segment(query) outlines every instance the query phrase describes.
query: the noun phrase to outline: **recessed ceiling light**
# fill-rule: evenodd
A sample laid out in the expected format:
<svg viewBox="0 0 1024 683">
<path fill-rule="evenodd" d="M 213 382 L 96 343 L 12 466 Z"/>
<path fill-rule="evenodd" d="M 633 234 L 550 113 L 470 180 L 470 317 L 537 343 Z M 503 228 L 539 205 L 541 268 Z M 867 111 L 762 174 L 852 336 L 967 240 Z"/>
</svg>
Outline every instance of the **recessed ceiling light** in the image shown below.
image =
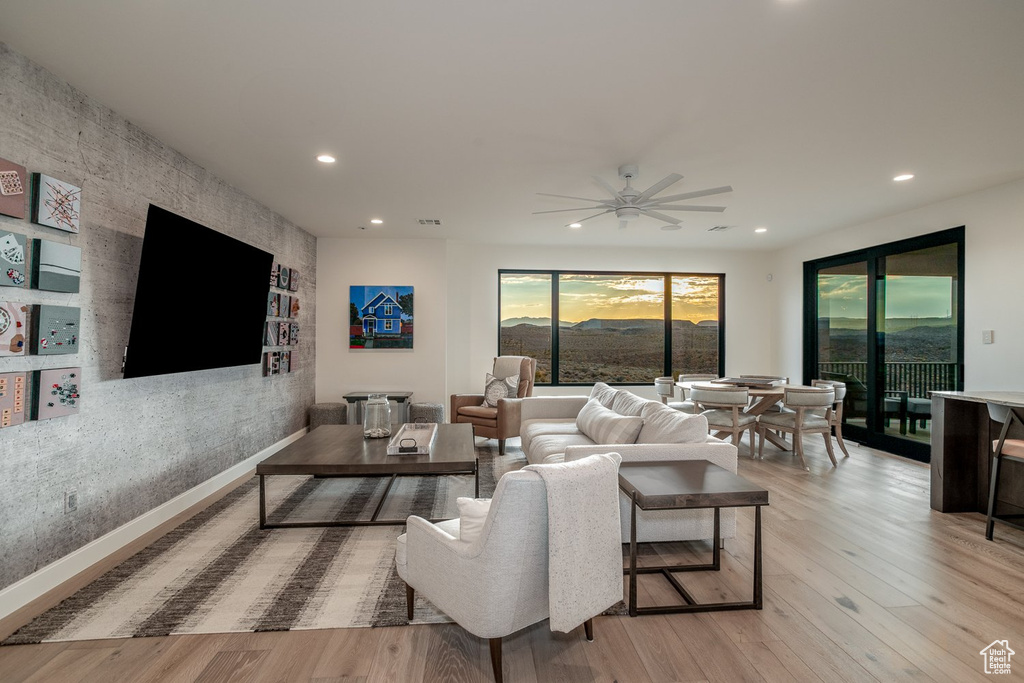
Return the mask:
<svg viewBox="0 0 1024 683">
<path fill-rule="evenodd" d="M 332 156 L 328 154 L 320 154 L 315 158 L 319 161 L 323 163 L 335 163 L 336 159 Z"/>
<path fill-rule="evenodd" d="M 579 223 L 572 223 L 567 226 L 570 228 L 575 228 L 573 229 L 581 228 L 583 224 Z"/>
<path fill-rule="evenodd" d="M 759 228 L 755 228 L 754 232 L 757 233 L 766 233 L 768 228 L 764 227 L 757 227 Z"/>
<path fill-rule="evenodd" d="M 897 182 L 901 182 L 909 180 L 915 177 L 913 174 L 902 174 L 894 177 L 893 180 Z"/>
<path fill-rule="evenodd" d="M 383 224 L 384 220 L 377 218 L 375 218 L 370 220 L 371 223 L 376 225 Z"/>
</svg>

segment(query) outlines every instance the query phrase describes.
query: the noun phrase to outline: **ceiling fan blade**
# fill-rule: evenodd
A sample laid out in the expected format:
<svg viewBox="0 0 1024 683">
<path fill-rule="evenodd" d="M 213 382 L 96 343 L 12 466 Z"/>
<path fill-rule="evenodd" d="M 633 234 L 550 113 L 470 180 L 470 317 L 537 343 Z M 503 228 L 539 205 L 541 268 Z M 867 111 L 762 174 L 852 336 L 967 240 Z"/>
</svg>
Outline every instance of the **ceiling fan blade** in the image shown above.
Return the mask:
<svg viewBox="0 0 1024 683">
<path fill-rule="evenodd" d="M 531 212 L 535 215 L 540 214 L 544 214 L 560 212 L 574 212 L 592 209 L 606 208 L 602 205 L 598 206 L 586 207 L 580 207 L 568 209 L 552 210 L 547 210 L 543 211 Z"/>
<path fill-rule="evenodd" d="M 582 223 L 589 220 L 611 212 L 614 210 L 612 209 L 608 209 L 602 212 L 587 217 L 580 220 L 574 221 L 577 223 Z"/>
<path fill-rule="evenodd" d="M 628 226 L 628 221 L 624 220 L 620 220 L 619 225 L 619 229 L 622 230 L 627 228 Z"/>
<path fill-rule="evenodd" d="M 724 193 L 733 191 L 732 186 L 725 186 L 715 188 L 663 197 L 652 201 L 660 203 L 679 201 Z"/>
<path fill-rule="evenodd" d="M 677 182 L 681 180 L 683 176 L 675 173 L 671 173 L 662 180 L 648 188 L 647 190 L 640 194 L 636 201 L 638 203 L 645 201 Z"/>
<path fill-rule="evenodd" d="M 678 225 L 681 221 L 673 217 L 654 211 L 641 209 L 643 214 L 661 221 L 674 225 Z"/>
<path fill-rule="evenodd" d="M 714 206 L 682 205 L 656 205 L 652 207 L 660 210 L 683 211 L 712 212 L 724 212 L 727 207 Z"/>
<path fill-rule="evenodd" d="M 611 195 L 615 199 L 613 200 L 619 201 L 619 191 L 617 190 L 602 178 L 596 175 L 592 176 L 593 180 L 597 183 Z"/>
<path fill-rule="evenodd" d="M 547 193 L 539 192 L 535 194 L 543 196 L 561 198 L 598 203 L 606 202 L 607 200 L 587 198 Z"/>
</svg>

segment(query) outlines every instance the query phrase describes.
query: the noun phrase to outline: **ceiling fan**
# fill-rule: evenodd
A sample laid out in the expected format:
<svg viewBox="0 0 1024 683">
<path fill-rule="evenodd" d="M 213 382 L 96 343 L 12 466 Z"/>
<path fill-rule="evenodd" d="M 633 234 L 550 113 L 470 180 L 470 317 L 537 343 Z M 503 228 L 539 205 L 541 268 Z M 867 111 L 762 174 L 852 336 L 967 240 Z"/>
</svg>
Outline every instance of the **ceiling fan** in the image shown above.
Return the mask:
<svg viewBox="0 0 1024 683">
<path fill-rule="evenodd" d="M 640 216 L 645 215 L 664 222 L 663 230 L 675 230 L 680 228 L 680 220 L 660 212 L 668 211 L 724 212 L 725 207 L 717 206 L 675 205 L 674 202 L 731 192 L 732 186 L 726 186 L 656 198 L 655 196 L 683 178 L 680 174 L 672 173 L 642 192 L 631 186 L 631 182 L 638 174 L 638 167 L 634 165 L 623 165 L 618 168 L 619 177 L 624 179 L 627 185 L 621 190 L 617 191 L 608 183 L 596 175 L 593 179 L 611 195 L 611 199 L 593 199 L 546 193 L 536 193 L 545 196 L 593 202 L 594 206 L 570 209 L 536 211 L 534 215 L 561 212 L 576 212 L 592 209 L 602 209 L 597 213 L 574 222 L 579 223 L 613 212 L 620 221 L 619 225 L 620 229 L 627 227 L 628 222 Z"/>
</svg>

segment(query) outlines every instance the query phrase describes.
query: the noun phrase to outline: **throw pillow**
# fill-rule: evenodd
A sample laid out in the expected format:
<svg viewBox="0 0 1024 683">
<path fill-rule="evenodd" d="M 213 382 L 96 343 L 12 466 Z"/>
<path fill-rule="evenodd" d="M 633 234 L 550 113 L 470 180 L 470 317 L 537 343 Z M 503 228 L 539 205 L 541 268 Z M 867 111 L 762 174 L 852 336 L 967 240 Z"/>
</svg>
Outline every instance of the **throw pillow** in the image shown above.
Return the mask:
<svg viewBox="0 0 1024 683">
<path fill-rule="evenodd" d="M 476 499 L 465 497 L 459 497 L 456 502 L 458 507 L 460 520 L 460 540 L 467 542 L 473 542 L 480 536 L 491 504 L 491 499 Z"/>
<path fill-rule="evenodd" d="M 576 419 L 577 428 L 596 444 L 627 444 L 634 443 L 643 425 L 643 421 L 640 417 L 626 416 L 620 415 L 605 407 L 597 399 L 590 399 L 581 410 Z"/>
<path fill-rule="evenodd" d="M 482 406 L 487 407 L 497 407 L 498 399 L 509 398 L 516 398 L 518 394 L 519 375 L 513 375 L 503 379 L 494 377 L 491 373 L 487 373 L 485 381 L 484 400 Z"/>
<path fill-rule="evenodd" d="M 708 436 L 708 419 L 702 415 L 696 415 L 685 413 L 652 401 L 642 411 L 643 426 L 636 442 L 653 444 L 670 443 L 704 443 Z"/>
<path fill-rule="evenodd" d="M 634 416 L 639 417 L 643 409 L 650 401 L 624 390 L 619 390 L 615 394 L 611 409 L 620 415 Z"/>
<path fill-rule="evenodd" d="M 596 382 L 590 395 L 589 399 L 597 399 L 605 408 L 612 408 L 612 404 L 615 396 L 619 391 L 602 382 Z"/>
</svg>

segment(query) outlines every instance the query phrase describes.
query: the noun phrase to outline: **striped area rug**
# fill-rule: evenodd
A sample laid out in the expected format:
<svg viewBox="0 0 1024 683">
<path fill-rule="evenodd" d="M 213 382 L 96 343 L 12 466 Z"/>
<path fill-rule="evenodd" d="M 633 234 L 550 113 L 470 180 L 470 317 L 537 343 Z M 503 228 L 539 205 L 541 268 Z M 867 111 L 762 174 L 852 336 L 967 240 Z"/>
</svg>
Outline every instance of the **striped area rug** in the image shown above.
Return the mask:
<svg viewBox="0 0 1024 683">
<path fill-rule="evenodd" d="M 257 528 L 258 483 L 255 477 L 8 637 L 2 645 L 60 641 L 183 634 L 381 626 L 406 624 L 404 584 L 394 570 L 395 544 L 404 527 L 298 528 L 263 530 Z M 322 479 L 283 476 L 267 478 L 267 510 L 274 521 L 369 519 L 388 480 L 383 478 Z M 389 495 L 379 518 L 399 518 L 412 514 L 430 518 L 457 517 L 456 497 L 473 495 L 472 476 L 399 477 Z M 523 452 L 510 445 L 505 456 L 497 456 L 495 448 L 479 448 L 481 496 L 490 496 L 502 473 L 525 466 Z M 412 623 L 445 622 L 448 618 L 420 599 Z"/>
</svg>

